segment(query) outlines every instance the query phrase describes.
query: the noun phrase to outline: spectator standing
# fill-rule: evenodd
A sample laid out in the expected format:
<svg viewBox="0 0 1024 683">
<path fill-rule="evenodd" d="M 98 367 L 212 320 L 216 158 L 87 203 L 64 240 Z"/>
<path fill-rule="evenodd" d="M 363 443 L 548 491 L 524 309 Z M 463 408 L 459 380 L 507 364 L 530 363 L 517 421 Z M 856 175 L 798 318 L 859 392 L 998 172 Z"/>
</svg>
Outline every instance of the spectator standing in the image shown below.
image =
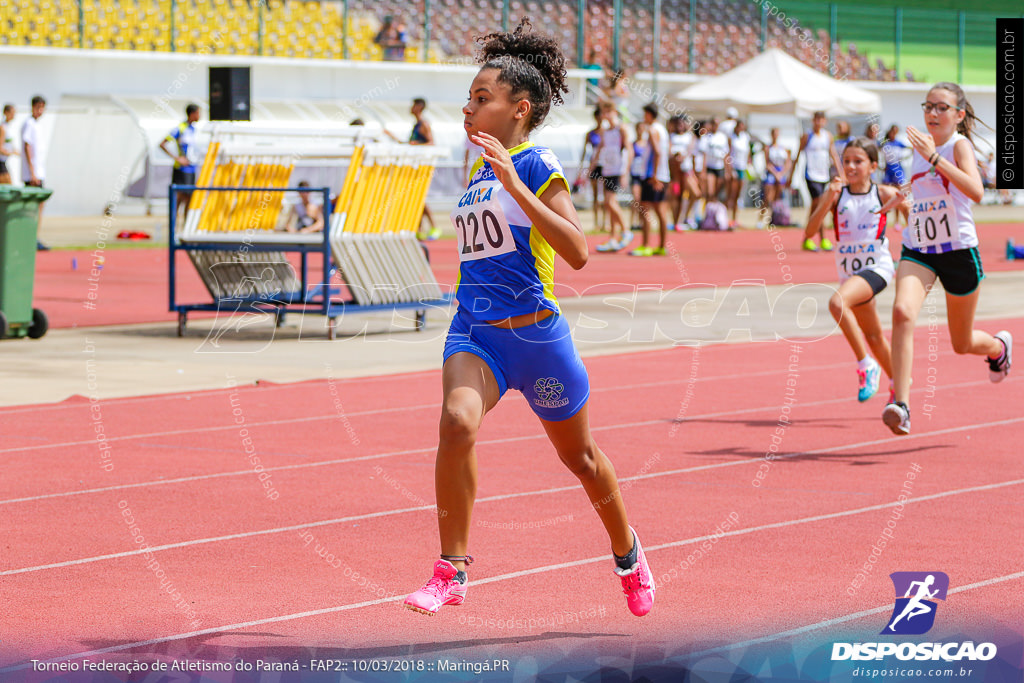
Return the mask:
<svg viewBox="0 0 1024 683">
<path fill-rule="evenodd" d="M 730 210 L 730 228 L 738 227 L 737 217 L 739 198 L 746 175 L 751 155 L 751 136 L 747 133 L 745 121 L 739 120 L 735 124 L 733 133 L 730 140 L 730 154 L 732 171 L 728 180 L 727 189 L 727 205 Z"/>
<path fill-rule="evenodd" d="M 45 164 L 47 153 L 39 128 L 39 120 L 42 116 L 46 107 L 46 101 L 42 96 L 36 95 L 31 100 L 31 114 L 24 122 L 21 129 L 22 153 L 22 182 L 27 186 L 43 188 L 46 175 Z M 42 207 L 44 202 L 40 202 L 38 221 L 41 228 Z M 37 240 L 37 250 L 45 250 L 49 249 Z"/>
<path fill-rule="evenodd" d="M 764 147 L 765 164 L 764 193 L 764 205 L 756 227 L 763 228 L 765 224 L 764 215 L 771 211 L 771 207 L 778 199 L 782 198 L 784 189 L 788 186 L 788 179 L 792 166 L 791 151 L 778 143 L 780 128 L 774 127 L 770 130 L 771 142 Z"/>
<path fill-rule="evenodd" d="M 172 172 L 172 184 L 181 185 L 195 185 L 198 159 L 198 151 L 196 147 L 196 123 L 201 115 L 201 108 L 196 103 L 191 103 L 185 107 L 186 120 L 171 131 L 161 143 L 160 148 L 175 161 Z M 180 211 L 182 206 L 187 204 L 191 196 L 191 190 L 177 191 L 175 210 L 176 214 Z M 172 151 L 168 147 L 173 142 L 176 150 Z"/>
<path fill-rule="evenodd" d="M 730 153 L 730 141 L 728 136 L 720 130 L 720 122 L 717 117 L 713 117 L 708 124 L 707 133 L 702 140 L 706 137 L 705 146 L 706 198 L 707 202 L 717 201 L 717 196 L 726 185 L 726 166 Z"/>
<path fill-rule="evenodd" d="M 599 105 L 602 121 L 601 136 L 592 165 L 600 165 L 601 169 L 600 179 L 603 186 L 603 192 L 605 213 L 609 220 L 611 235 L 609 241 L 596 247 L 598 251 L 618 251 L 628 245 L 632 238 L 632 231 L 625 226 L 617 195 L 621 185 L 621 181 L 627 169 L 625 164 L 628 139 L 626 128 L 618 117 L 616 109 L 611 102 L 604 101 Z"/>
<path fill-rule="evenodd" d="M 883 175 L 882 184 L 899 188 L 909 181 L 902 166 L 904 160 L 913 156 L 912 147 L 897 139 L 900 130 L 898 125 L 893 124 L 887 131 L 881 147 L 885 162 L 885 170 Z M 897 205 L 897 220 L 902 219 L 902 224 L 906 225 L 909 219 L 909 209 L 901 205 Z"/>
<path fill-rule="evenodd" d="M 728 139 L 732 137 L 737 123 L 739 114 L 737 109 L 734 107 L 728 107 L 726 111 L 726 118 L 727 119 L 720 121 L 718 130 L 724 134 L 725 134 Z"/>
<path fill-rule="evenodd" d="M 45 111 L 46 101 L 42 96 L 36 95 L 31 99 L 31 116 L 26 119 L 22 126 L 21 137 L 23 147 L 22 164 L 22 181 L 26 186 L 43 187 L 46 173 L 45 168 L 46 150 L 42 143 L 42 137 L 39 131 L 39 120 Z"/>
<path fill-rule="evenodd" d="M 643 244 L 629 253 L 634 256 L 666 255 L 667 229 L 669 218 L 665 198 L 666 185 L 670 182 L 669 163 L 669 144 L 668 133 L 664 125 L 657 120 L 659 112 L 657 105 L 652 102 L 644 106 L 644 120 L 648 128 L 649 155 L 641 188 L 641 212 L 643 231 Z M 659 246 L 655 248 L 649 246 L 650 234 L 654 218 L 651 213 L 656 214 L 659 225 Z"/>
<path fill-rule="evenodd" d="M 595 165 L 596 151 L 601 141 L 602 118 L 600 107 L 596 105 L 593 111 L 595 126 L 585 134 L 584 144 L 574 188 L 577 192 L 584 184 L 584 170 L 587 171 L 592 193 L 592 205 L 594 213 L 594 230 L 603 231 L 602 206 L 600 200 L 600 180 L 602 169 L 599 162 Z"/>
<path fill-rule="evenodd" d="M 430 123 L 423 114 L 427 105 L 425 98 L 414 98 L 410 111 L 415 120 L 413 127 L 410 133 L 409 145 L 434 145 L 434 140 Z M 430 240 L 437 240 L 441 235 L 441 229 L 436 226 L 428 205 L 424 203 L 422 218 L 426 218 L 430 227 L 425 239 Z"/>
<path fill-rule="evenodd" d="M 834 142 L 839 159 L 843 159 L 843 152 L 847 144 L 854 139 L 851 135 L 851 131 L 849 123 L 845 120 L 841 120 L 836 123 L 836 133 Z M 835 177 L 838 173 L 838 169 L 833 166 L 830 170 L 830 176 Z"/>
<path fill-rule="evenodd" d="M 0 184 L 11 184 L 11 178 L 7 164 L 10 157 L 19 155 L 14 143 L 12 134 L 13 126 L 13 120 L 16 112 L 14 104 L 5 104 L 3 110 L 3 117 L 0 121 Z"/>
<path fill-rule="evenodd" d="M 395 21 L 393 16 L 387 15 L 381 29 L 375 37 L 374 42 L 383 48 L 383 61 L 404 61 L 405 50 L 407 41 L 407 34 L 402 24 Z"/>
<path fill-rule="evenodd" d="M 812 130 L 803 135 L 794 165 L 796 167 L 802 154 L 806 153 L 805 179 L 811 199 L 808 216 L 808 220 L 817 207 L 830 180 L 830 163 L 839 170 L 838 176 L 845 185 L 845 177 L 842 172 L 842 163 L 837 154 L 832 134 L 825 129 L 826 117 L 824 111 L 816 111 L 812 119 Z M 832 251 L 832 242 L 824 235 L 824 224 L 822 223 L 818 230 L 821 250 Z M 803 243 L 803 249 L 817 252 L 819 248 L 809 236 Z M 792 174 L 788 182 L 792 185 Z"/>
</svg>

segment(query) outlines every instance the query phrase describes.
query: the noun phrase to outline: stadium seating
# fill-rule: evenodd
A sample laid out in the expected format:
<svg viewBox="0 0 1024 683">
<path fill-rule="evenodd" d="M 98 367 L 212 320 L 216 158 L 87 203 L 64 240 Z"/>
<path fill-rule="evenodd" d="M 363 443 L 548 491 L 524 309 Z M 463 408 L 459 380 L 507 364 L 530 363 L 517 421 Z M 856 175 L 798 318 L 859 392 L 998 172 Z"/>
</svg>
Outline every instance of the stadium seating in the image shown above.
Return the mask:
<svg viewBox="0 0 1024 683">
<path fill-rule="evenodd" d="M 408 40 L 405 60 L 422 61 L 424 40 L 422 21 L 423 0 L 414 4 L 400 0 L 349 0 L 347 31 L 343 31 L 342 3 L 332 0 L 79 0 L 66 0 L 0 0 L 0 44 L 108 49 L 336 59 L 343 57 L 342 34 L 348 33 L 348 57 L 359 60 L 381 60 L 383 50 L 373 41 L 385 16 L 390 15 L 405 26 Z M 626 73 L 651 70 L 657 54 L 659 70 L 717 75 L 746 61 L 761 51 L 760 5 L 742 0 L 709 0 L 695 5 L 694 62 L 690 65 L 690 0 L 663 0 L 659 46 L 653 45 L 654 17 L 647 2 L 625 0 L 622 5 L 619 60 Z M 431 0 L 429 62 L 464 60 L 474 55 L 476 36 L 501 27 L 503 0 Z M 877 59 L 874 65 L 851 44 L 830 46 L 829 32 L 819 27 L 806 40 L 776 21 L 769 21 L 766 47 L 779 47 L 820 71 L 829 71 L 828 55 L 832 55 L 835 71 L 853 79 L 897 81 L 899 74 Z M 576 0 L 510 0 L 509 20 L 528 14 L 535 25 L 558 36 L 572 65 L 577 54 Z M 601 64 L 612 61 L 614 0 L 588 0 L 584 17 L 584 55 L 595 54 Z M 906 72 L 904 80 L 913 80 L 913 74 Z"/>
</svg>

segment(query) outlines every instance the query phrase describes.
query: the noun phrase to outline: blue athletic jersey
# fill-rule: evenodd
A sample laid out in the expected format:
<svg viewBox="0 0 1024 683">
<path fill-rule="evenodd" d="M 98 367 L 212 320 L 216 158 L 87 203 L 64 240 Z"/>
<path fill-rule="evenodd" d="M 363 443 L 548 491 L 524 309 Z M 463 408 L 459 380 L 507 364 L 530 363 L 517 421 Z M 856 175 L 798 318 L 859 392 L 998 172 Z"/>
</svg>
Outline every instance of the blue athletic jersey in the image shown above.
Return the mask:
<svg viewBox="0 0 1024 683">
<path fill-rule="evenodd" d="M 173 141 L 177 144 L 180 156 L 185 156 L 189 163 L 183 166 L 177 159 L 174 163 L 174 168 L 179 169 L 184 172 L 195 173 L 198 160 L 197 152 L 195 141 L 196 129 L 193 123 L 186 121 L 170 132 L 164 140 Z"/>
<path fill-rule="evenodd" d="M 469 185 L 451 215 L 456 231 L 461 262 L 456 294 L 458 305 L 482 320 L 499 320 L 544 309 L 560 312 L 553 292 L 554 250 L 495 176 L 489 164 L 481 158 L 474 164 Z M 554 180 L 568 187 L 561 164 L 550 149 L 527 142 L 508 150 L 519 178 L 538 198 Z"/>
</svg>

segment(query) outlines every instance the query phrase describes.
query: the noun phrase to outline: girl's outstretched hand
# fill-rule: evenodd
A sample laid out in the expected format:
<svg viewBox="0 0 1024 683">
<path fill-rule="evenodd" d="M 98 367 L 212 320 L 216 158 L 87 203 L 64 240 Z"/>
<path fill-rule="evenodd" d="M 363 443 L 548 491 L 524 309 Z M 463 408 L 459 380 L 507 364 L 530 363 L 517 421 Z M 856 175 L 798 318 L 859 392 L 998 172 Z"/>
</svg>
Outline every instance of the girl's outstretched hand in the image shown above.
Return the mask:
<svg viewBox="0 0 1024 683">
<path fill-rule="evenodd" d="M 896 191 L 891 199 L 873 213 L 878 214 L 885 214 L 902 204 L 905 209 L 909 212 L 911 208 L 911 203 L 909 185 L 902 186 Z"/>
</svg>

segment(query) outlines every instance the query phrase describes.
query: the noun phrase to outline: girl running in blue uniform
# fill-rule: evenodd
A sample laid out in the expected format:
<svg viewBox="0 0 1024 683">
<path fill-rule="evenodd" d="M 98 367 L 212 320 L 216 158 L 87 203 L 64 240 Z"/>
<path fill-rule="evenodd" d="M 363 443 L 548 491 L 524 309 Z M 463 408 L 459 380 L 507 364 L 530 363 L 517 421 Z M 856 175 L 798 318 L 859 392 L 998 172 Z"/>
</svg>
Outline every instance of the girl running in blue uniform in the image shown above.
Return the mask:
<svg viewBox="0 0 1024 683">
<path fill-rule="evenodd" d="M 847 185 L 837 177 L 832 179 L 821 202 L 811 216 L 805 231 L 805 239 L 810 239 L 819 231 L 826 215 L 832 213 L 838 245 L 835 254 L 840 286 L 829 302 L 830 312 L 839 325 L 858 362 L 858 401 L 866 401 L 878 391 L 881 370 L 892 378 L 890 347 L 883 332 L 874 299 L 893 279 L 895 268 L 885 233 L 887 215 L 880 213 L 881 207 L 900 195 L 896 188 L 873 184 L 871 174 L 877 169 L 879 157 L 878 144 L 867 138 L 857 138 L 846 143 L 843 155 L 843 167 Z M 875 356 L 874 360 L 868 353 L 868 346 Z"/>
<path fill-rule="evenodd" d="M 579 479 L 606 530 L 630 611 L 641 617 L 653 606 L 655 585 L 640 543 L 629 525 L 614 469 L 591 435 L 588 416 L 589 380 L 552 291 L 554 258 L 557 253 L 576 270 L 587 264 L 588 249 L 559 160 L 550 150 L 530 143 L 529 136 L 567 89 L 564 57 L 554 39 L 533 33 L 525 18 L 513 33 L 494 33 L 480 38 L 482 67 L 473 81 L 463 111 L 467 136 L 485 150 L 471 172 L 470 184 L 452 214 L 461 259 L 456 312 L 444 347 L 443 398 L 435 476 L 441 555 L 428 582 L 404 601 L 409 609 L 433 615 L 445 604 L 461 604 L 466 597 L 469 531 L 477 477 L 475 442 L 483 418 L 509 387 L 522 391 L 562 461 Z"/>
<path fill-rule="evenodd" d="M 959 86 L 953 83 L 941 82 L 932 87 L 922 105 L 927 133 L 908 126 L 907 136 L 914 149 L 911 174 L 910 222 L 903 232 L 903 248 L 896 278 L 895 302 L 893 309 L 892 356 L 896 397 L 885 407 L 882 416 L 884 422 L 897 436 L 910 433 L 909 398 L 912 368 L 914 328 L 921 306 L 937 278 L 946 290 L 947 320 L 953 348 L 956 353 L 986 356 L 992 382 L 1002 382 L 1011 368 L 1012 340 L 1010 332 L 1002 331 L 994 335 L 974 328 L 974 318 L 983 274 L 971 204 L 982 200 L 983 188 L 971 137 L 974 120 L 973 109 Z"/>
</svg>

